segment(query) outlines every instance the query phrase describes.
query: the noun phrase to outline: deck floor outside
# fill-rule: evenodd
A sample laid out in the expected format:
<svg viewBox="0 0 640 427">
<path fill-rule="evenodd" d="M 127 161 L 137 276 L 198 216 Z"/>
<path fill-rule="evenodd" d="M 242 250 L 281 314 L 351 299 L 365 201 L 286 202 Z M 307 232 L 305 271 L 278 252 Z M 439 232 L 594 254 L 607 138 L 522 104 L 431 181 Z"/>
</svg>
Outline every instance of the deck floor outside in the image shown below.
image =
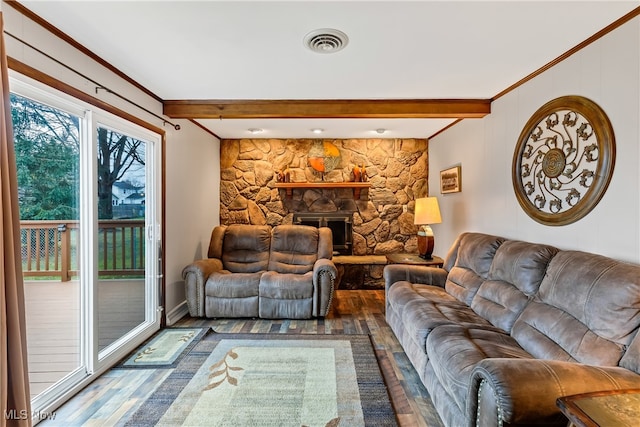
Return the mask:
<svg viewBox="0 0 640 427">
<path fill-rule="evenodd" d="M 36 396 L 77 368 L 80 364 L 80 287 L 78 281 L 25 280 L 25 294 L 28 358 L 31 396 Z M 100 280 L 98 286 L 98 312 L 99 348 L 102 349 L 142 322 L 144 318 L 144 280 Z"/>
</svg>

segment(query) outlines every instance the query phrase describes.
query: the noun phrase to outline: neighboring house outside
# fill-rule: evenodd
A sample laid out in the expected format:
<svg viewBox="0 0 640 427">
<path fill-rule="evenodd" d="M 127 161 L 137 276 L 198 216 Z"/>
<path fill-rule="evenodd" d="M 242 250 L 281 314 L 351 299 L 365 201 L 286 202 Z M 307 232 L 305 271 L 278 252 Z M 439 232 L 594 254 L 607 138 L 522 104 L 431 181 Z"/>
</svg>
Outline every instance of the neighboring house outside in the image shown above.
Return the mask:
<svg viewBox="0 0 640 427">
<path fill-rule="evenodd" d="M 145 196 L 144 192 L 138 192 L 130 195 L 122 202 L 125 204 L 145 205 Z"/>
<path fill-rule="evenodd" d="M 145 189 L 144 185 L 138 186 L 126 181 L 119 181 L 114 184 L 112 189 L 113 195 L 113 219 L 122 219 L 139 218 L 144 217 L 145 197 Z"/>
<path fill-rule="evenodd" d="M 144 185 L 140 186 L 137 186 L 129 182 L 118 181 L 114 184 L 112 189 L 113 193 L 113 206 L 125 204 L 145 205 L 145 200 Z"/>
</svg>

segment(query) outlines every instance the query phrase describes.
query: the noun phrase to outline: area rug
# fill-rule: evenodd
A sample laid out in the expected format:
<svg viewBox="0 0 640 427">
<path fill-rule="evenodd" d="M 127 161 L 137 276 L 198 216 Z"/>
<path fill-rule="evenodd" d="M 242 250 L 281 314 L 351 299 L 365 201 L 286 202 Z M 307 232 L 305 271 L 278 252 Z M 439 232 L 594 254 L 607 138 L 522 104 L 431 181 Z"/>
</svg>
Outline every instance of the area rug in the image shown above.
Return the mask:
<svg viewBox="0 0 640 427">
<path fill-rule="evenodd" d="M 209 330 L 205 328 L 168 328 L 160 331 L 121 362 L 117 367 L 122 368 L 171 368 L 176 367 L 181 358 L 191 350 Z"/>
<path fill-rule="evenodd" d="M 368 335 L 311 335 L 210 333 L 203 338 L 131 417 L 126 426 L 322 426 L 397 426 L 396 417 Z"/>
</svg>

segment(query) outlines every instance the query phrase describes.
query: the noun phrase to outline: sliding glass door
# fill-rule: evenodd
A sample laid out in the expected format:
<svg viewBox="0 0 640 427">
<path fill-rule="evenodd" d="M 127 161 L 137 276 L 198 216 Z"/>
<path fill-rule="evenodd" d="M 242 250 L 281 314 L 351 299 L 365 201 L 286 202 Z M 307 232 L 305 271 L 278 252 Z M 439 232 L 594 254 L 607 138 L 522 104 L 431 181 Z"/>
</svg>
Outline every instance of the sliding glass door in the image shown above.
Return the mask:
<svg viewBox="0 0 640 427">
<path fill-rule="evenodd" d="M 11 80 L 11 98 L 18 173 L 23 267 L 25 286 L 29 373 L 34 411 L 46 410 L 92 376 L 100 373 L 123 357 L 159 328 L 159 279 L 158 264 L 160 241 L 160 135 L 49 89 L 17 80 Z"/>
<path fill-rule="evenodd" d="M 158 291 L 157 286 L 158 244 L 158 214 L 153 208 L 157 193 L 154 155 L 155 143 L 133 127 L 125 127 L 102 116 L 97 118 L 98 125 L 95 132 L 97 197 L 96 202 L 98 222 L 97 247 L 98 280 L 97 285 L 97 342 L 101 360 L 119 347 L 118 342 L 129 342 L 131 334 L 143 327 L 149 319 L 157 316 L 154 311 L 157 307 Z"/>
</svg>

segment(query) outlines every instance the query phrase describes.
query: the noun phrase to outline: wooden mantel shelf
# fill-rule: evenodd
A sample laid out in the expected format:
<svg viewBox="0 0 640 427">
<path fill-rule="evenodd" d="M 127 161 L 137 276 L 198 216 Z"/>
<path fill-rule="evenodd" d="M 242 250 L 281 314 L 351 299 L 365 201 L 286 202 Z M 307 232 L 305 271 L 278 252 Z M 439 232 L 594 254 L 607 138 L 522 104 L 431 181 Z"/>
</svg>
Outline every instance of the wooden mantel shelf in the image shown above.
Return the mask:
<svg viewBox="0 0 640 427">
<path fill-rule="evenodd" d="M 355 200 L 360 198 L 361 189 L 367 189 L 371 187 L 371 182 L 294 182 L 281 182 L 275 184 L 275 188 L 281 188 L 286 189 L 286 196 L 291 198 L 293 189 L 302 189 L 321 188 L 330 189 L 349 188 L 353 189 L 354 196 Z"/>
</svg>

